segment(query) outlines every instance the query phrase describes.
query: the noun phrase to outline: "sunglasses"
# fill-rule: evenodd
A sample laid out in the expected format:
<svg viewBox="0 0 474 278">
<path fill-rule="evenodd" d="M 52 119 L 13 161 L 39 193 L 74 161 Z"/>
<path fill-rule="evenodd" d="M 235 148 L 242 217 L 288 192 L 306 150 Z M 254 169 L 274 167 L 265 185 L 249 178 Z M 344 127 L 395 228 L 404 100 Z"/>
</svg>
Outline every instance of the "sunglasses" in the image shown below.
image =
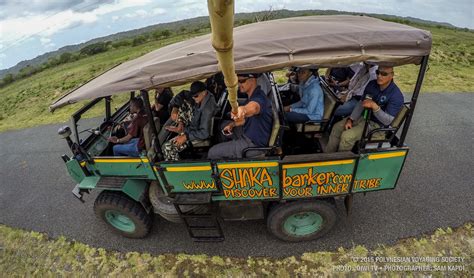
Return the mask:
<svg viewBox="0 0 474 278">
<path fill-rule="evenodd" d="M 239 78 L 238 83 L 242 84 L 246 82 L 249 78 L 245 78 L 247 79 L 240 79 Z"/>
<path fill-rule="evenodd" d="M 197 94 L 192 96 L 192 98 L 198 98 L 200 95 L 200 93 Z"/>
<path fill-rule="evenodd" d="M 376 70 L 376 75 L 380 75 L 385 77 L 393 73 L 394 72 L 386 72 L 378 70 Z"/>
</svg>

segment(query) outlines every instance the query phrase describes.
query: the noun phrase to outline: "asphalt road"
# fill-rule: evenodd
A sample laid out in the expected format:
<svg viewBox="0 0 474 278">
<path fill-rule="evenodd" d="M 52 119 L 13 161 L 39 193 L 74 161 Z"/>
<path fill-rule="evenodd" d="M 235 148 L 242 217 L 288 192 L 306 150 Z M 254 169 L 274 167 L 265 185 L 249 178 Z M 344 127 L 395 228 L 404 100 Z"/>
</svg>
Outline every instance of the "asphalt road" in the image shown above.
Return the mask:
<svg viewBox="0 0 474 278">
<path fill-rule="evenodd" d="M 345 216 L 342 201 L 338 202 L 339 220 L 332 232 L 317 241 L 300 243 L 285 243 L 276 239 L 268 232 L 264 221 L 226 222 L 223 227 L 226 239 L 223 243 L 193 243 L 183 225 L 166 222 L 156 217 L 152 232 L 147 238 L 139 240 L 126 239 L 112 233 L 95 216 L 92 208 L 96 193 L 85 196 L 86 204 L 81 203 L 70 193 L 75 184 L 68 175 L 60 154 L 69 153 L 65 142 L 56 133 L 59 125 L 49 125 L 23 130 L 0 133 L 0 223 L 29 230 L 45 232 L 52 237 L 64 236 L 70 240 L 75 240 L 99 247 L 121 251 L 140 251 L 155 254 L 183 252 L 193 254 L 223 255 L 240 257 L 253 256 L 289 256 L 311 251 L 333 250 L 341 246 L 348 247 L 361 244 L 371 247 L 381 244 L 391 244 L 399 239 L 431 232 L 439 227 L 458 226 L 474 219 L 473 143 L 474 139 L 474 93 L 446 94 L 433 93 L 421 95 L 407 142 L 411 150 L 396 189 L 355 196 L 353 213 L 350 218 Z"/>
</svg>

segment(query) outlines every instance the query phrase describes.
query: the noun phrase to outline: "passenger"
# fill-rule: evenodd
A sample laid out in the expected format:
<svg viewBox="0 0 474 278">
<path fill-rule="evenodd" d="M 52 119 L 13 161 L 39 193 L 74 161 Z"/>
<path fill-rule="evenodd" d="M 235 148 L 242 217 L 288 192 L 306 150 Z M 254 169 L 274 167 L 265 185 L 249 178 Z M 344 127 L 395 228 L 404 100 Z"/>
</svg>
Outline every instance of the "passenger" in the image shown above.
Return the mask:
<svg viewBox="0 0 474 278">
<path fill-rule="evenodd" d="M 364 99 L 358 102 L 350 117 L 342 120 L 335 124 L 330 135 L 327 147 L 325 152 L 346 151 L 350 151 L 356 142 L 361 138 L 364 127 L 364 118 L 361 116 L 364 109 L 372 109 L 372 115 L 369 124 L 369 130 L 389 126 L 402 107 L 404 102 L 404 98 L 402 93 L 393 80 L 394 72 L 392 67 L 379 67 L 379 70 L 376 71 L 377 79 L 369 82 L 365 89 L 365 98 L 370 95 L 371 99 Z M 372 139 L 383 139 L 385 134 L 378 134 Z"/>
<path fill-rule="evenodd" d="M 377 78 L 375 71 L 379 68 L 377 66 L 364 63 L 359 67 L 357 68 L 354 75 L 351 79 L 349 83 L 348 90 L 344 91 L 339 94 L 341 100 L 345 103 L 337 108 L 333 116 L 341 117 L 345 117 L 349 116 L 352 112 L 355 106 L 361 99 L 364 92 L 365 88 L 369 82 Z"/>
<path fill-rule="evenodd" d="M 332 87 L 336 93 L 344 90 L 346 90 L 351 78 L 353 77 L 354 73 L 354 71 L 349 67 L 341 67 L 339 68 L 328 68 L 325 75 L 328 85 Z"/>
<path fill-rule="evenodd" d="M 283 106 L 288 106 L 299 101 L 300 101 L 299 88 L 299 83 L 297 78 L 297 74 L 295 71 L 296 67 L 292 67 L 287 71 L 286 76 L 288 79 L 287 83 L 282 85 L 278 85 L 278 88 Z"/>
<path fill-rule="evenodd" d="M 243 150 L 250 147 L 263 147 L 268 145 L 272 128 L 273 119 L 271 102 L 257 84 L 258 74 L 239 74 L 238 77 L 239 88 L 241 92 L 245 92 L 248 97 L 246 101 L 243 105 L 238 107 L 238 112 L 233 122 L 228 123 L 221 132 L 233 140 L 215 145 L 209 150 L 208 159 L 235 158 L 241 158 Z M 254 152 L 250 152 L 249 157 L 257 154 Z"/>
<path fill-rule="evenodd" d="M 130 123 L 127 127 L 127 135 L 121 138 L 115 136 L 111 136 L 108 140 L 116 145 L 113 146 L 113 150 L 114 156 L 124 156 L 139 157 L 141 150 L 145 149 L 145 144 L 143 134 L 143 127 L 147 124 L 148 120 L 144 111 L 144 106 L 142 98 L 137 97 L 130 100 L 130 114 L 134 114 L 133 118 Z"/>
<path fill-rule="evenodd" d="M 173 94 L 171 88 L 169 87 L 157 87 L 155 90 L 155 100 L 153 105 L 151 106 L 154 117 L 159 117 L 161 126 L 163 126 L 169 118 L 170 117 L 169 104 L 172 98 L 173 98 Z"/>
<path fill-rule="evenodd" d="M 219 101 L 223 92 L 226 90 L 226 86 L 224 81 L 224 77 L 222 73 L 220 72 L 219 72 L 206 79 L 206 82 L 205 80 L 207 90 L 213 94 L 215 98 L 216 101 Z"/>
<path fill-rule="evenodd" d="M 179 135 L 166 142 L 163 147 L 163 149 L 165 160 L 179 160 L 179 153 L 189 146 L 190 141 L 210 139 L 211 133 L 211 122 L 213 117 L 217 110 L 217 105 L 214 96 L 206 90 L 206 87 L 204 83 L 200 81 L 196 81 L 191 84 L 190 93 L 195 102 L 195 106 L 193 110 L 193 115 L 190 121 L 183 125 L 175 127 L 167 127 L 168 130 L 174 132 L 179 133 Z"/>
<path fill-rule="evenodd" d="M 320 85 L 319 78 L 313 71 L 307 68 L 296 68 L 297 76 L 300 83 L 299 87 L 300 101 L 288 106 L 284 107 L 286 118 L 289 123 L 303 123 L 312 120 L 321 120 L 324 113 L 324 96 Z"/>
<path fill-rule="evenodd" d="M 194 108 L 195 103 L 189 91 L 183 90 L 172 98 L 169 105 L 170 117 L 164 125 L 160 131 L 158 136 L 160 144 L 164 143 L 168 137 L 170 133 L 169 129 L 166 127 L 178 127 L 181 129 L 189 122 L 191 122 L 193 114 Z"/>
</svg>

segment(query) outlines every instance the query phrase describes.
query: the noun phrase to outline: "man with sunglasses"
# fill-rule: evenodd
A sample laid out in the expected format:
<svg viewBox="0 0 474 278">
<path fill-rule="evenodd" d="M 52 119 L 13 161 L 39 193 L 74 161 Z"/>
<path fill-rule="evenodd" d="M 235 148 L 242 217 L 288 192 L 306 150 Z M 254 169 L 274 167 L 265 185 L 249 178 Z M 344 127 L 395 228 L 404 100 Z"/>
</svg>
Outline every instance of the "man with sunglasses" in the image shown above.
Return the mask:
<svg viewBox="0 0 474 278">
<path fill-rule="evenodd" d="M 335 124 L 330 135 L 328 144 L 326 148 L 326 152 L 344 151 L 350 151 L 354 145 L 361 137 L 363 132 L 365 119 L 361 116 L 365 108 L 373 111 L 369 123 L 369 130 L 389 126 L 402 107 L 404 102 L 404 98 L 402 93 L 393 80 L 394 72 L 393 67 L 384 66 L 380 66 L 376 73 L 377 79 L 370 82 L 366 86 L 363 98 L 358 103 L 349 117 Z M 373 139 L 382 139 L 386 134 L 374 134 Z"/>
<path fill-rule="evenodd" d="M 206 140 L 211 136 L 211 126 L 212 118 L 217 110 L 217 105 L 214 96 L 208 92 L 204 83 L 200 81 L 196 81 L 191 84 L 190 95 L 194 101 L 193 114 L 189 121 L 184 125 L 176 127 L 167 127 L 167 130 L 178 133 L 178 135 L 165 143 L 163 149 L 165 160 L 179 160 L 179 153 L 189 146 L 188 142 Z"/>
<path fill-rule="evenodd" d="M 270 101 L 257 83 L 258 74 L 250 73 L 252 74 L 239 74 L 238 77 L 239 88 L 240 92 L 246 93 L 248 97 L 245 103 L 238 107 L 237 115 L 234 116 L 234 121 L 229 123 L 222 129 L 222 133 L 233 140 L 225 142 L 215 145 L 209 150 L 208 159 L 237 158 L 241 158 L 243 150 L 249 147 L 263 147 L 267 146 L 269 141 L 273 122 L 271 101 Z M 258 155 L 255 153 L 249 152 L 249 156 Z"/>
</svg>

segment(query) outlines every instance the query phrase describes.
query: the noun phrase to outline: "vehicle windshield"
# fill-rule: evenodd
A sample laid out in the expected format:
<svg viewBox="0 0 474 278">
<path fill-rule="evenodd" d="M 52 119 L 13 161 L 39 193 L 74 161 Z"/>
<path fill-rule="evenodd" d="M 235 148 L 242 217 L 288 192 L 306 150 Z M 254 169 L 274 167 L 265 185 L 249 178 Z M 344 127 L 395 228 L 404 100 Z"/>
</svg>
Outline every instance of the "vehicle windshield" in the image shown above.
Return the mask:
<svg viewBox="0 0 474 278">
<path fill-rule="evenodd" d="M 96 103 L 91 107 L 80 114 L 80 119 L 76 123 L 76 127 L 79 143 L 82 144 L 95 130 L 99 128 L 101 124 L 105 121 L 106 117 L 106 103 L 105 99 L 102 99 Z"/>
</svg>

